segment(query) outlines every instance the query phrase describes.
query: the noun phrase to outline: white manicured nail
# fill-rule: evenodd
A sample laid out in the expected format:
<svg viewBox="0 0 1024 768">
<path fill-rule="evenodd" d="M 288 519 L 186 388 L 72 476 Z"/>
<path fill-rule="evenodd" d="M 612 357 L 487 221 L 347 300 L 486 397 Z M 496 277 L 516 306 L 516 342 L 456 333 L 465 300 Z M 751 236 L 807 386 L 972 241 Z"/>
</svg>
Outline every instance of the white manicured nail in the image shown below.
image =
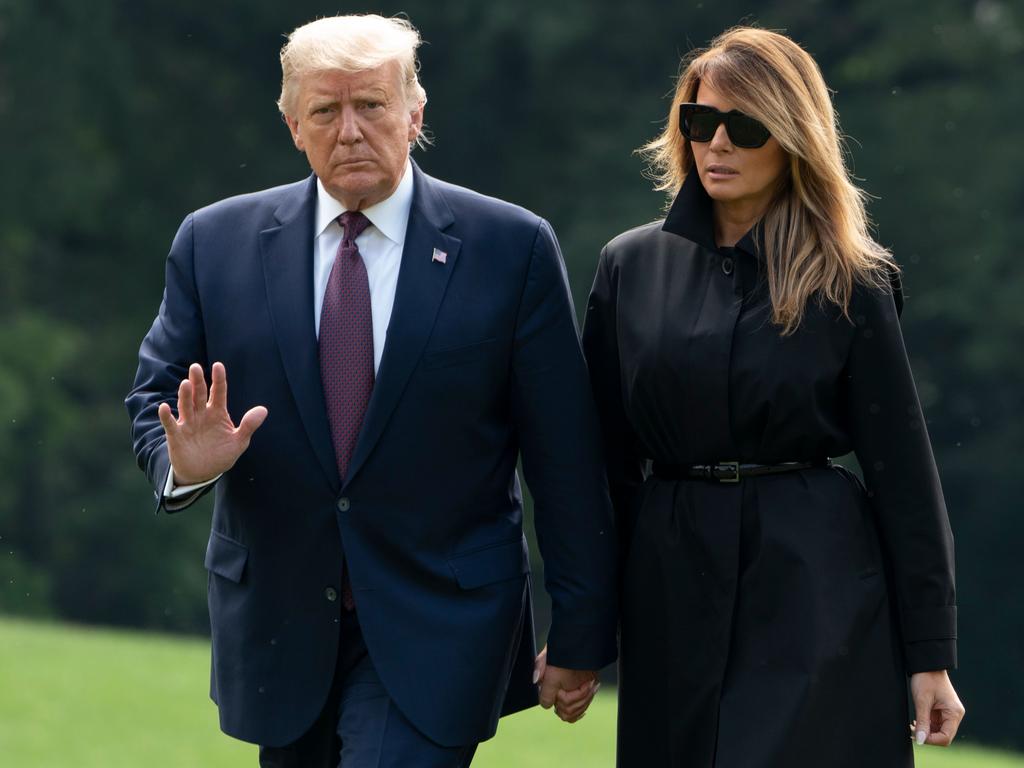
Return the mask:
<svg viewBox="0 0 1024 768">
<path fill-rule="evenodd" d="M 535 685 L 538 683 L 539 679 L 539 671 L 535 669 L 533 673 L 533 684 Z"/>
<path fill-rule="evenodd" d="M 922 730 L 918 730 L 916 734 L 916 743 L 919 745 L 923 745 L 925 742 L 927 737 L 927 733 Z"/>
</svg>

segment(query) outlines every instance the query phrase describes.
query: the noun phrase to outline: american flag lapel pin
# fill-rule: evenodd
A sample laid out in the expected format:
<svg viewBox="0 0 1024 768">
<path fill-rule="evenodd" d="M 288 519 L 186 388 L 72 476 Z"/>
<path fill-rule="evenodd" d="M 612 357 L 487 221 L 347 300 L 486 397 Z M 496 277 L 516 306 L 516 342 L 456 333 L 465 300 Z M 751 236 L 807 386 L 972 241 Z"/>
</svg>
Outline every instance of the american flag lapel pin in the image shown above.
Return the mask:
<svg viewBox="0 0 1024 768">
<path fill-rule="evenodd" d="M 434 247 L 432 255 L 432 262 L 436 262 L 442 264 L 446 264 L 447 256 L 446 252 L 440 250 Z"/>
</svg>

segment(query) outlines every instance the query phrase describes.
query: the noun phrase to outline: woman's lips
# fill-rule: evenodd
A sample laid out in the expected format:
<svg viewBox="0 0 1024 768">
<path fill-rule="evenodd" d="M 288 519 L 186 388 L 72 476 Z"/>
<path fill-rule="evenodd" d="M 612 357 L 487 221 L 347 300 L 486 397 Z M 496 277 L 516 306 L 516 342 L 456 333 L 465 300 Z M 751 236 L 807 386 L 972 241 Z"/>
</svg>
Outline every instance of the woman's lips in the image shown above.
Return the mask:
<svg viewBox="0 0 1024 768">
<path fill-rule="evenodd" d="M 724 180 L 734 178 L 738 176 L 739 172 L 728 166 L 715 164 L 706 167 L 706 175 L 710 178 L 716 180 Z"/>
</svg>

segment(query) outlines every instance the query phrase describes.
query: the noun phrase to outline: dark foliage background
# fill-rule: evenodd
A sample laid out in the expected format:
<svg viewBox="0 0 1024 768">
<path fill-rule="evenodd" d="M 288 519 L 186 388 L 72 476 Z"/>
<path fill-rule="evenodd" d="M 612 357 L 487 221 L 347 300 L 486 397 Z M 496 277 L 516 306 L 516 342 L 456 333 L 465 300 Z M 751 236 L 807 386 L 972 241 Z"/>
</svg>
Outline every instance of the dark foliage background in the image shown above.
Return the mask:
<svg viewBox="0 0 1024 768">
<path fill-rule="evenodd" d="M 1024 653 L 1019 561 L 1024 533 L 1019 462 L 1024 446 L 1024 402 L 1024 263 L 1017 243 L 1024 213 L 1022 126 L 1024 112 L 1024 9 L 1010 0 L 770 0 L 590 2 L 422 0 L 366 6 L 262 0 L 100 0 L 0 0 L 0 612 L 186 632 L 206 632 L 204 552 L 210 513 L 205 504 L 177 517 L 153 517 L 151 494 L 131 457 L 122 400 L 134 374 L 137 346 L 156 310 L 162 289 L 162 262 L 176 227 L 187 212 L 219 198 L 300 178 L 309 171 L 277 116 L 278 50 L 287 31 L 316 16 L 344 12 L 407 13 L 424 35 L 422 79 L 430 97 L 426 117 L 437 144 L 417 160 L 430 173 L 527 206 L 550 219 L 559 233 L 579 306 L 585 298 L 600 246 L 619 231 L 658 217 L 664 200 L 651 191 L 631 150 L 656 134 L 681 54 L 740 21 L 784 30 L 814 54 L 835 94 L 856 174 L 871 194 L 878 235 L 905 266 L 908 292 L 904 326 L 944 483 L 958 548 L 962 669 L 954 675 L 968 709 L 963 738 L 1024 747 Z"/>
</svg>

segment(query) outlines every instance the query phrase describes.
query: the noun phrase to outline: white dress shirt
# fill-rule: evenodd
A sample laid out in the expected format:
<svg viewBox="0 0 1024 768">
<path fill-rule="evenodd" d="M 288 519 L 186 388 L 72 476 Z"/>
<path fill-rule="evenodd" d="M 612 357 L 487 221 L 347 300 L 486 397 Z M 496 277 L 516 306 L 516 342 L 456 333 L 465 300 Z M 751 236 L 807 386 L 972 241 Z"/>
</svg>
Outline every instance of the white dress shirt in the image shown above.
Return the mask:
<svg viewBox="0 0 1024 768">
<path fill-rule="evenodd" d="M 355 239 L 365 266 L 369 285 L 374 343 L 374 371 L 379 369 L 395 297 L 402 255 L 413 195 L 413 177 L 411 163 L 407 162 L 404 174 L 395 191 L 388 198 L 362 211 L 372 224 Z M 330 274 L 343 237 L 343 229 L 337 219 L 347 209 L 326 191 L 318 178 L 313 256 L 314 304 L 314 326 L 318 338 L 322 307 Z M 219 479 L 220 475 L 204 483 L 182 486 L 173 485 L 173 467 L 168 474 L 164 490 L 165 505 L 168 510 L 180 509 L 191 503 L 193 496 Z"/>
</svg>

